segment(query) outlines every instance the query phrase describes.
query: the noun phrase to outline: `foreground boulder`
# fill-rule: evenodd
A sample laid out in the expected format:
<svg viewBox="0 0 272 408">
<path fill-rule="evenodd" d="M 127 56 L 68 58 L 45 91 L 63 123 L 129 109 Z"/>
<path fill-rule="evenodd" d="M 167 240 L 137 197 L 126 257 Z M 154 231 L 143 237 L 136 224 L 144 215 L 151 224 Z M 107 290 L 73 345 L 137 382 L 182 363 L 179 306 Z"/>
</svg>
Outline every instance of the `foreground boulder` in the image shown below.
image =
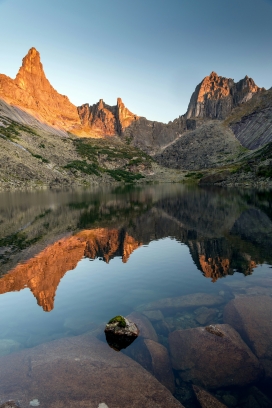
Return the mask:
<svg viewBox="0 0 272 408">
<path fill-rule="evenodd" d="M 158 342 L 158 337 L 154 328 L 152 324 L 148 318 L 142 314 L 138 312 L 132 312 L 131 314 L 127 316 L 127 319 L 131 321 L 136 322 L 135 323 L 139 329 L 140 333 L 140 337 L 153 340 L 153 341 Z"/>
<path fill-rule="evenodd" d="M 175 388 L 175 381 L 173 373 L 169 355 L 167 349 L 161 344 L 149 339 L 142 339 L 140 338 L 130 347 L 125 351 L 125 354 L 131 357 L 157 378 L 159 382 L 160 382 L 174 394 Z"/>
<path fill-rule="evenodd" d="M 241 336 L 261 362 L 265 369 L 267 379 L 272 379 L 272 298 L 269 296 L 245 296 L 234 299 L 228 303 L 224 310 L 224 322 L 230 324 L 238 331 Z"/>
<path fill-rule="evenodd" d="M 210 306 L 219 305 L 225 302 L 224 298 L 222 296 L 204 293 L 192 293 L 194 294 L 185 295 L 177 297 L 160 299 L 160 300 L 153 302 L 144 305 L 144 310 L 146 311 L 158 309 L 162 311 L 164 315 L 165 314 L 170 313 L 170 314 L 186 308 L 194 308 L 202 306 Z"/>
<path fill-rule="evenodd" d="M 227 406 L 222 403 L 208 392 L 200 387 L 193 385 L 193 389 L 201 408 L 227 408 Z"/>
<path fill-rule="evenodd" d="M 90 335 L 84 335 L 75 337 L 58 340 L 0 358 L 0 395 L 3 402 L 11 399 L 20 401 L 21 408 L 29 408 L 31 402 L 39 403 L 41 407 L 52 408 L 73 408 L 77 406 L 83 408 L 95 408 L 105 406 L 112 407 L 149 408 L 177 408 L 182 406 L 163 385 L 158 382 L 155 378 L 137 363 L 121 353 L 117 353 L 105 344 Z"/>
<path fill-rule="evenodd" d="M 235 330 L 230 325 L 224 324 L 223 325 L 209 326 L 205 328 L 200 327 L 192 329 L 180 330 L 173 332 L 169 335 L 169 342 L 172 365 L 174 369 L 179 370 L 179 375 L 183 381 L 190 382 L 208 388 L 217 388 L 234 385 L 243 386 L 248 384 L 261 378 L 263 373 L 262 369 L 257 359 Z"/>
</svg>

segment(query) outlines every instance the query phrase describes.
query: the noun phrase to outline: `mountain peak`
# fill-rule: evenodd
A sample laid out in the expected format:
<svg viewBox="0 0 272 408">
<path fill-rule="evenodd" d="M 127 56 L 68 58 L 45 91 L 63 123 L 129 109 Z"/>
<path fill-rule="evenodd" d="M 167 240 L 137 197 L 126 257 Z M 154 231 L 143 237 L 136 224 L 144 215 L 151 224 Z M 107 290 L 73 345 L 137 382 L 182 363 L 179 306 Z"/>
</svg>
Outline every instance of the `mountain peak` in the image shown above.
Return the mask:
<svg viewBox="0 0 272 408">
<path fill-rule="evenodd" d="M 207 118 L 212 119 L 225 119 L 230 113 L 233 108 L 242 103 L 250 99 L 254 93 L 261 91 L 261 88 L 258 87 L 253 80 L 247 76 L 236 83 L 232 79 L 220 76 L 216 74 L 213 70 L 210 75 L 205 77 L 202 81 L 196 88 L 191 98 L 186 115 L 186 119 L 193 117 Z"/>
<path fill-rule="evenodd" d="M 76 107 L 71 103 L 67 97 L 58 93 L 51 85 L 45 75 L 39 53 L 33 46 L 22 60 L 22 64 L 14 80 L 5 76 L 0 77 L 0 97 L 10 103 L 14 104 L 24 110 L 46 123 L 62 129 L 72 129 L 80 125 Z"/>
<path fill-rule="evenodd" d="M 45 75 L 43 71 L 43 67 L 40 60 L 40 55 L 38 51 L 33 47 L 28 51 L 28 52 L 26 56 L 24 57 L 22 61 L 22 65 L 17 75 L 21 72 L 22 74 L 22 70 L 32 74 L 41 74 Z"/>
<path fill-rule="evenodd" d="M 209 78 L 216 77 L 218 77 L 218 74 L 214 71 L 212 71 L 209 76 Z"/>
</svg>

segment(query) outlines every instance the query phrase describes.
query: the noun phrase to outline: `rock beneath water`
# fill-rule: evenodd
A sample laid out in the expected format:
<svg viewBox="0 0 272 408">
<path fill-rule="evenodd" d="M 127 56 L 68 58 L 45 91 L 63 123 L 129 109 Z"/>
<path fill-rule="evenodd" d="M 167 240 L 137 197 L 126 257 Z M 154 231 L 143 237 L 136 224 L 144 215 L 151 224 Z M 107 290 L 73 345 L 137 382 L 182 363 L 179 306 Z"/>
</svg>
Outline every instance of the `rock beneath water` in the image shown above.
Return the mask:
<svg viewBox="0 0 272 408">
<path fill-rule="evenodd" d="M 162 321 L 154 322 L 154 327 L 156 331 L 157 334 L 168 338 L 168 335 L 170 332 L 171 331 L 169 326 L 165 320 L 160 320 Z"/>
<path fill-rule="evenodd" d="M 196 309 L 194 313 L 196 314 L 195 320 L 196 320 L 199 324 L 204 325 L 206 324 L 214 318 L 217 312 L 215 309 L 205 307 L 201 307 L 201 308 Z"/>
<path fill-rule="evenodd" d="M 150 311 L 143 311 L 143 315 L 145 315 L 151 322 L 155 322 L 159 321 L 164 320 L 164 317 L 161 311 L 159 310 L 152 310 Z"/>
<path fill-rule="evenodd" d="M 127 316 L 127 319 L 135 322 L 137 325 L 140 331 L 140 337 L 153 340 L 153 341 L 158 342 L 158 337 L 154 328 L 152 324 L 147 317 L 142 314 L 138 312 L 132 312 L 131 314 Z"/>
<path fill-rule="evenodd" d="M 15 351 L 17 351 L 21 348 L 21 344 L 18 342 L 12 339 L 0 339 L 0 356 L 3 356 L 11 353 Z"/>
<path fill-rule="evenodd" d="M 209 294 L 205 293 L 196 293 L 177 297 L 169 298 L 165 298 L 148 304 L 144 306 L 145 311 L 157 309 L 161 309 L 163 313 L 167 313 L 171 314 L 172 312 L 176 312 L 179 310 L 186 308 L 194 308 L 202 306 L 210 306 L 219 305 L 225 302 L 224 298 L 222 296 Z"/>
<path fill-rule="evenodd" d="M 248 384 L 261 378 L 263 371 L 256 357 L 243 341 L 238 333 L 230 326 L 226 324 L 215 325 L 222 335 L 221 336 L 214 334 L 201 327 L 192 329 L 180 330 L 173 332 L 169 335 L 169 341 L 170 351 L 173 368 L 179 371 L 179 375 L 183 381 L 190 382 L 208 388 L 216 388 L 236 385 L 243 386 Z"/>
<path fill-rule="evenodd" d="M 257 356 L 264 367 L 267 379 L 272 379 L 272 298 L 268 296 L 246 296 L 234 299 L 228 303 L 224 310 L 224 322 L 232 325 L 239 333 L 243 339 Z"/>
<path fill-rule="evenodd" d="M 272 288 L 270 287 L 266 287 L 254 286 L 245 290 L 247 296 L 258 296 L 262 295 L 267 296 L 272 296 Z"/>
<path fill-rule="evenodd" d="M 82 334 L 95 328 L 95 323 L 90 321 L 89 319 L 83 319 L 85 318 L 80 319 L 77 317 L 69 317 L 65 319 L 64 324 L 64 328 L 69 330 L 75 334 L 78 335 L 78 334 Z"/>
<path fill-rule="evenodd" d="M 251 387 L 247 390 L 247 396 L 255 399 L 256 403 L 255 405 L 262 408 L 271 408 L 272 404 L 272 401 L 255 386 Z M 246 401 L 245 407 L 250 407 L 250 401 Z M 253 405 L 252 405 L 253 407 L 255 406 Z"/>
<path fill-rule="evenodd" d="M 195 385 L 193 385 L 193 389 L 198 401 L 200 404 L 202 408 L 227 408 L 227 406 L 222 403 L 216 398 L 210 394 L 210 393 L 203 389 Z"/>
<path fill-rule="evenodd" d="M 129 349 L 124 353 L 132 358 L 140 364 L 148 371 L 156 377 L 159 382 L 160 382 L 174 394 L 175 388 L 175 381 L 173 373 L 169 355 L 167 349 L 162 345 L 149 339 L 140 339 L 132 345 Z"/>
<path fill-rule="evenodd" d="M 117 351 L 127 347 L 137 338 L 139 334 L 139 330 L 135 323 L 122 316 L 116 316 L 110 320 L 106 325 L 105 330 L 106 339 L 110 347 L 111 347 Z"/>
<path fill-rule="evenodd" d="M 116 353 L 106 345 L 89 334 L 58 340 L 0 358 L 0 393 L 2 400 L 7 401 L 12 395 L 15 400 L 20 400 L 21 408 L 29 408 L 30 401 L 34 398 L 39 401 L 41 407 L 52 408 L 58 407 L 63 408 L 74 408 L 78 406 L 85 408 L 97 408 L 102 403 L 108 407 L 153 408 L 177 408 L 182 406 L 171 394 L 167 389 L 140 365 L 122 353 Z"/>
<path fill-rule="evenodd" d="M 19 404 L 18 406 L 14 401 L 9 401 L 5 402 L 6 403 L 0 405 L 0 408 L 19 408 Z"/>
<path fill-rule="evenodd" d="M 222 400 L 226 403 L 228 407 L 233 407 L 237 406 L 237 400 L 234 396 L 229 394 L 226 394 L 222 396 Z"/>
<path fill-rule="evenodd" d="M 205 329 L 207 331 L 210 333 L 220 337 L 223 337 L 224 336 L 224 332 L 221 330 L 220 329 L 218 326 L 214 325 L 208 325 L 210 326 L 206 326 Z"/>
</svg>

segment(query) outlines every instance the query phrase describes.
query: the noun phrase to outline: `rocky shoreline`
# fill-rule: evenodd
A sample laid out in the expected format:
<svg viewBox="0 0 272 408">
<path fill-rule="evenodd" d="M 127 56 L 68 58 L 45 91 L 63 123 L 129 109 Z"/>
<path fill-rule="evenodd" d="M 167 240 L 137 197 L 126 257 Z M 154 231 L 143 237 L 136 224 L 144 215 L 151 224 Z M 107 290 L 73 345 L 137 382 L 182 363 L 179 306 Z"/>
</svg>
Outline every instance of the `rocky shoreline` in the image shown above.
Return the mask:
<svg viewBox="0 0 272 408">
<path fill-rule="evenodd" d="M 11 398 L 15 401 L 20 401 L 20 407 L 26 408 L 34 396 L 40 404 L 49 407 L 66 407 L 73 407 L 75 397 L 80 402 L 82 407 L 96 407 L 103 402 L 107 407 L 115 406 L 118 400 L 129 401 L 130 407 L 170 407 L 195 406 L 196 397 L 201 407 L 206 408 L 208 402 L 216 403 L 218 407 L 238 407 L 245 408 L 254 402 L 254 407 L 270 407 L 271 401 L 264 391 L 264 385 L 269 385 L 272 377 L 272 333 L 270 324 L 272 305 L 272 279 L 268 276 L 260 278 L 256 277 L 251 283 L 235 282 L 227 282 L 225 291 L 220 291 L 219 295 L 195 294 L 159 300 L 141 306 L 142 312 L 135 311 L 125 318 L 136 323 L 140 333 L 139 339 L 121 353 L 116 352 L 104 343 L 103 327 L 93 329 L 87 334 L 53 341 L 30 349 L 22 350 L 0 358 L 1 367 L 0 384 L 1 404 Z M 65 391 L 69 383 L 69 398 Z M 118 395 L 112 391 L 118 387 Z M 29 376 L 29 363 L 32 368 Z M 84 385 L 88 381 L 88 388 Z"/>
</svg>

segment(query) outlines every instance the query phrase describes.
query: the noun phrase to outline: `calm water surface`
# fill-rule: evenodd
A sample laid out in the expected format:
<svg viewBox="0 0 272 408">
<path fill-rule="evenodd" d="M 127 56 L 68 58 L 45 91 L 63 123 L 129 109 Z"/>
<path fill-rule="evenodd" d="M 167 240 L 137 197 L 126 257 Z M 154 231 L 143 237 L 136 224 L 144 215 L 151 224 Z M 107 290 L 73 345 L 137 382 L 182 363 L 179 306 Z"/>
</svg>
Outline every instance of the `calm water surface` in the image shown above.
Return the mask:
<svg viewBox="0 0 272 408">
<path fill-rule="evenodd" d="M 103 330 L 106 322 L 115 315 L 128 315 L 133 312 L 142 313 L 149 309 L 161 310 L 163 320 L 150 319 L 158 336 L 158 342 L 169 350 L 168 334 L 175 331 L 224 323 L 224 308 L 234 298 L 262 296 L 272 297 L 272 243 L 272 214 L 271 193 L 246 190 L 203 189 L 179 185 L 159 185 L 140 188 L 119 188 L 115 190 L 102 190 L 61 192 L 0 193 L 0 355 L 7 355 L 64 337 L 68 338 L 90 332 L 100 340 L 105 342 Z M 227 406 L 272 406 L 270 393 L 271 379 L 268 374 L 252 383 L 234 387 L 226 386 L 206 387 Z M 189 295 L 193 296 L 197 293 L 210 294 L 223 300 L 209 305 L 199 303 L 172 309 L 163 309 L 155 303 L 163 299 Z M 190 383 L 200 383 L 191 379 L 186 380 L 179 370 L 175 369 L 175 396 L 187 407 L 198 407 Z M 137 355 L 137 340 L 125 353 L 145 365 Z M 266 373 L 272 358 L 266 356 Z"/>
</svg>

